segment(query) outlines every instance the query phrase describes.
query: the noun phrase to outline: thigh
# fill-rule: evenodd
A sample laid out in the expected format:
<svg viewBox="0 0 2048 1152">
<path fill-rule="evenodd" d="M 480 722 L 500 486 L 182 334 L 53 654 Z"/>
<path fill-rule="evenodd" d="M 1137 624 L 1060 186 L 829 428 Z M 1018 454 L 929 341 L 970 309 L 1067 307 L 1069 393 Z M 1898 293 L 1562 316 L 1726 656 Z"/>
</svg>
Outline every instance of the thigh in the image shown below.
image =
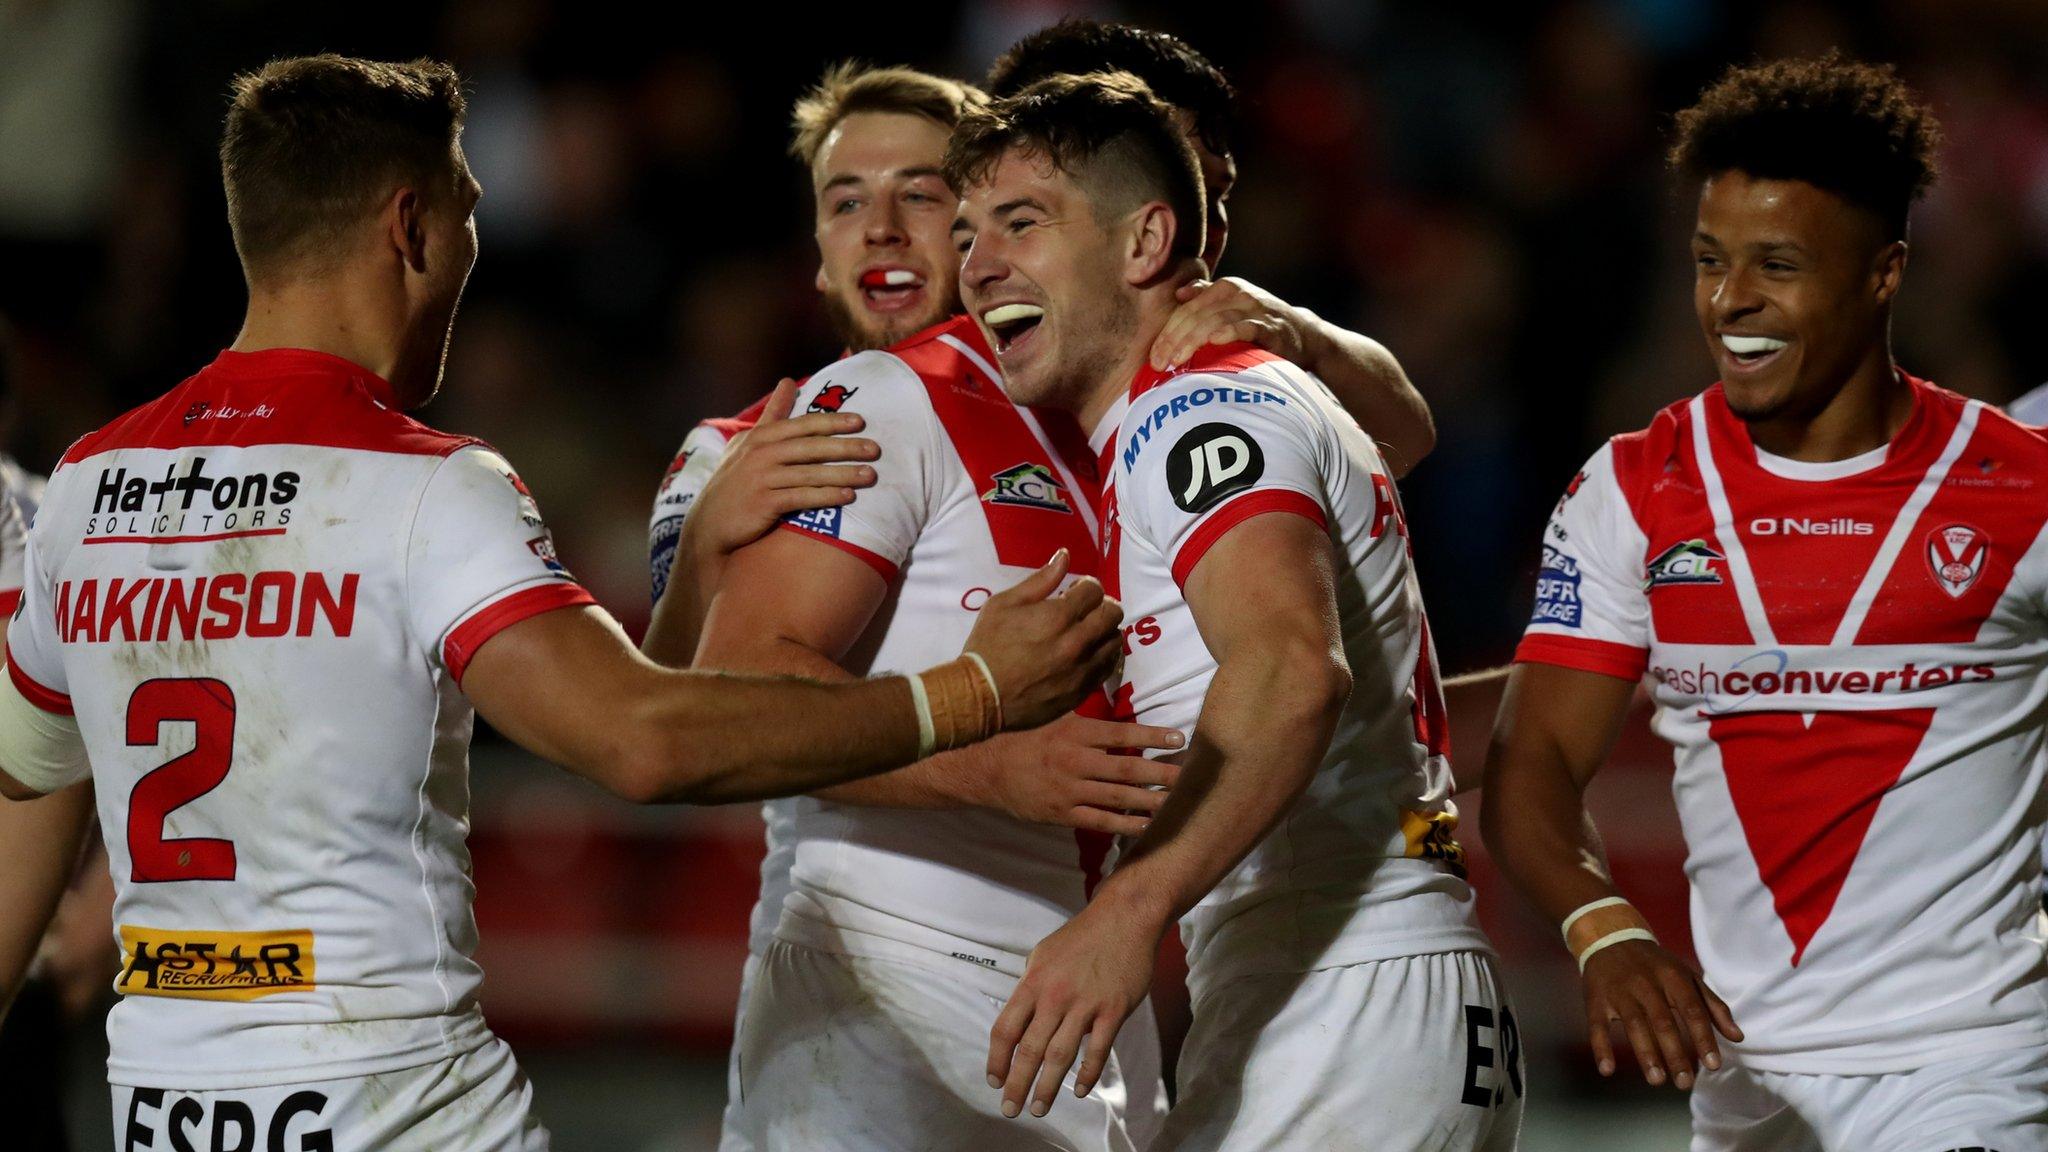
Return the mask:
<svg viewBox="0 0 2048 1152">
<path fill-rule="evenodd" d="M 1148 996 L 1126 1021 L 1115 1040 L 1114 1049 L 1125 1087 L 1124 1121 L 1132 1143 L 1140 1150 L 1148 1148 L 1163 1124 L 1168 1106 L 1168 1098 L 1163 1078 L 1163 1061 L 1159 1029 L 1152 1002 Z"/>
<path fill-rule="evenodd" d="M 727 1084 L 727 1098 L 722 1115 L 720 1137 L 717 1152 L 755 1152 L 741 1118 L 740 1097 L 741 1042 L 746 1008 L 762 959 L 751 950 L 743 966 L 739 996 L 734 1019 L 734 1039 L 728 1053 Z"/>
<path fill-rule="evenodd" d="M 114 1147 L 120 1152 L 147 1149 L 199 1152 L 331 1152 L 338 1149 L 377 1149 L 381 1152 L 548 1152 L 549 1136 L 531 1112 L 531 1088 L 504 1042 L 495 1040 L 466 1056 L 373 1076 L 231 1090 L 187 1091 L 138 1086 L 112 1085 Z"/>
<path fill-rule="evenodd" d="M 1002 1003 L 980 990 L 915 965 L 837 955 L 778 942 L 767 953 L 746 1013 L 741 1046 L 741 1118 L 746 1134 L 759 1152 L 899 1152 L 907 1148 L 960 1149 L 983 1152 L 1061 1149 L 1070 1152 L 1133 1152 L 1119 1115 L 1107 1100 L 1121 1096 L 1121 1080 L 1113 1064 L 1105 1080 L 1113 1091 L 1079 1099 L 1064 1091 L 1047 1117 L 1006 1119 L 1000 1113 L 1000 1094 L 985 1083 L 988 1037 Z"/>
<path fill-rule="evenodd" d="M 1939 1063 L 1908 1073 L 1856 1079 L 1870 1082 L 1868 1089 L 1847 1107 L 1841 1138 L 1827 1141 L 1831 1152 L 1952 1152 L 1956 1150 L 1991 1152 L 2026 1152 L 2048 1148 L 2048 1051 L 2033 1048 Z"/>
<path fill-rule="evenodd" d="M 1155 1152 L 1212 1152 L 1297 1147 L 1343 1152 L 1404 1152 L 1423 1149 L 1463 1152 L 1505 1152 L 1515 1146 L 1525 1088 L 1518 1030 L 1490 957 L 1463 952 L 1394 959 L 1308 973 L 1242 978 L 1218 987 L 1195 1006 L 1194 1023 L 1181 1057 L 1180 1093 Z"/>
<path fill-rule="evenodd" d="M 1785 1078 L 1754 1072 L 1726 1059 L 1720 1071 L 1701 1069 L 1691 1094 L 1692 1131 L 1691 1152 L 1823 1152 L 1818 1135 L 1780 1089 Z"/>
</svg>

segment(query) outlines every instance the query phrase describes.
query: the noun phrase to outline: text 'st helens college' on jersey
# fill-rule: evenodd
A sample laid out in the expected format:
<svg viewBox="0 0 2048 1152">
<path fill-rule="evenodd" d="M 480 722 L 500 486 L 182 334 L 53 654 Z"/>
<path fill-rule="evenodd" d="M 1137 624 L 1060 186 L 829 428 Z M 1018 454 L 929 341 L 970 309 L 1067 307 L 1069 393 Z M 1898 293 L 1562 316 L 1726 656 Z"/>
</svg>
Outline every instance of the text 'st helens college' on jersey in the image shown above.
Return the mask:
<svg viewBox="0 0 2048 1152">
<path fill-rule="evenodd" d="M 1688 844 L 1695 941 L 1710 984 L 1727 999 L 1749 1038 L 1738 1046 L 1747 1064 L 1772 1072 L 1874 1074 L 2048 1039 L 2048 995 L 2037 913 L 2044 708 L 2048 688 L 2048 440 L 1981 404 L 1910 378 L 1915 410 L 1891 444 L 1846 462 L 1805 464 L 1762 454 L 1716 387 L 1664 410 L 1647 430 L 1615 438 L 1596 453 L 1559 502 L 1545 535 L 1534 617 L 1517 657 L 1652 683 L 1658 732 L 1678 750 L 1674 789 Z"/>
<path fill-rule="evenodd" d="M 1249 345 L 1204 349 L 1175 377 L 1144 374 L 1099 424 L 1093 439 L 1107 489 L 1105 562 L 1126 612 L 1127 654 L 1117 703 L 1139 722 L 1193 732 L 1217 664 L 1200 637 L 1181 587 L 1203 556 L 1230 528 L 1259 513 L 1281 511 L 1305 516 L 1327 530 L 1336 549 L 1340 621 L 1354 684 L 1322 764 L 1305 792 L 1274 830 L 1185 920 L 1196 992 L 1245 972 L 1293 971 L 1459 949 L 1491 950 L 1476 920 L 1456 840 L 1448 736 L 1431 642 L 1401 510 L 1387 469 L 1370 439 L 1310 374 Z"/>
<path fill-rule="evenodd" d="M 800 389 L 797 411 L 847 411 L 866 418 L 865 435 L 882 445 L 878 485 L 859 492 L 851 505 L 795 515 L 783 527 L 857 556 L 888 580 L 887 597 L 841 664 L 858 675 L 919 668 L 957 656 L 986 597 L 1037 569 L 1060 547 L 1069 548 L 1077 576 L 1095 571 L 1095 513 L 1074 466 L 1089 466 L 1078 431 L 1010 404 L 977 326 L 962 316 L 891 348 L 848 357 L 819 372 Z M 922 812 L 805 801 L 796 810 L 793 891 L 784 904 L 776 934 L 793 943 L 843 954 L 930 962 L 933 952 L 955 962 L 966 979 L 991 970 L 990 994 L 1005 995 L 1032 947 L 1079 910 L 1085 899 L 1089 857 L 1073 830 L 1028 824 L 989 810 Z"/>
<path fill-rule="evenodd" d="M 484 1043 L 467 849 L 467 749 L 474 716 L 459 687 L 467 661 L 494 632 L 546 610 L 591 602 L 561 567 L 534 501 L 502 458 L 478 442 L 435 432 L 390 409 L 390 386 L 356 365 L 315 352 L 280 350 L 222 356 L 168 394 L 79 441 L 59 464 L 30 537 L 23 608 L 10 633 L 8 668 L 25 697 L 49 711 L 75 713 L 89 753 L 117 896 L 114 927 L 124 960 L 109 1024 L 111 1081 L 176 1089 L 224 1089 L 380 1073 L 457 1055 Z"/>
</svg>

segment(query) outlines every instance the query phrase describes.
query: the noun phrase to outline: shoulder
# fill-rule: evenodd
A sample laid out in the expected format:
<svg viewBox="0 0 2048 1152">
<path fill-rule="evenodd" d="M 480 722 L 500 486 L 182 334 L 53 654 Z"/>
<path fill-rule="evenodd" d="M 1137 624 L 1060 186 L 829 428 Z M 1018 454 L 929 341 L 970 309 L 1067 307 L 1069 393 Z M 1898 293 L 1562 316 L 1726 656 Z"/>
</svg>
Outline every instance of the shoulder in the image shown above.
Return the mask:
<svg viewBox="0 0 2048 1152">
<path fill-rule="evenodd" d="M 1311 395 L 1312 379 L 1270 356 L 1259 362 L 1239 367 L 1213 366 L 1182 371 L 1135 395 L 1119 431 L 1121 468 L 1132 473 L 1143 467 L 1161 467 L 1160 460 L 1175 454 L 1175 447 L 1183 441 L 1197 442 L 1249 431 L 1271 435 L 1285 428 L 1306 436 L 1323 421 Z"/>
</svg>

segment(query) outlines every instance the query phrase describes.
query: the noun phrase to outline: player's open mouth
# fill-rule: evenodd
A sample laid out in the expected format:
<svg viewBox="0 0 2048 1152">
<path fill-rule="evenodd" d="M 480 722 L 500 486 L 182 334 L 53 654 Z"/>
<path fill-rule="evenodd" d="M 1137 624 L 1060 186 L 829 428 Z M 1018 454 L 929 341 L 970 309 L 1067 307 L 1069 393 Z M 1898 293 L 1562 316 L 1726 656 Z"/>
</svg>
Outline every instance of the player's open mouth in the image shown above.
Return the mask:
<svg viewBox="0 0 2048 1152">
<path fill-rule="evenodd" d="M 996 351 L 1001 355 L 1019 348 L 1039 326 L 1044 316 L 1043 308 L 1031 304 L 1013 303 L 996 306 L 983 313 L 982 318 L 994 338 Z"/>
<path fill-rule="evenodd" d="M 869 309 L 878 312 L 896 312 L 912 306 L 922 297 L 926 278 L 911 269 L 898 267 L 870 268 L 861 274 L 858 281 L 862 297 Z"/>
<path fill-rule="evenodd" d="M 1718 336 L 1721 343 L 1740 370 L 1750 371 L 1759 369 L 1773 360 L 1788 346 L 1788 341 L 1774 337 L 1742 335 L 1723 333 Z"/>
</svg>

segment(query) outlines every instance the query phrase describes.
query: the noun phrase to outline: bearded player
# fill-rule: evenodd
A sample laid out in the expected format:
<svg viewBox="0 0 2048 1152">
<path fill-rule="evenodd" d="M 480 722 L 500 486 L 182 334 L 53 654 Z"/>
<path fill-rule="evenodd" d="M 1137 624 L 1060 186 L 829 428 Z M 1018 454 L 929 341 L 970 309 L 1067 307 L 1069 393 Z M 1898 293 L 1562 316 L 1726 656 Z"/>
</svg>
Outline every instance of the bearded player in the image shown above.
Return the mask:
<svg viewBox="0 0 2048 1152">
<path fill-rule="evenodd" d="M 465 103 L 454 71 L 439 63 L 386 64 L 324 56 L 276 62 L 237 80 L 221 151 L 232 233 L 250 285 L 250 307 L 234 347 L 169 393 L 79 440 L 58 465 L 30 536 L 0 702 L 0 794 L 21 801 L 92 778 L 115 881 L 121 1000 L 108 1017 L 113 1114 L 120 1148 L 186 1146 L 203 1126 L 214 1144 L 421 1150 L 545 1148 L 523 1074 L 480 1016 L 466 833 L 467 743 L 475 711 L 523 746 L 634 800 L 732 801 L 826 786 L 1069 710 L 1115 661 L 1117 610 L 1090 580 L 1049 598 L 1066 573 L 1063 557 L 990 601 L 958 662 L 918 675 L 842 685 L 704 677 L 649 664 L 561 566 L 532 497 L 496 452 L 403 417 L 435 393 L 457 303 L 476 254 L 476 187 L 458 143 Z M 42 925 L 9 921 L 6 932 L 35 935 Z"/>
<path fill-rule="evenodd" d="M 1583 972 L 1589 1026 L 1602 1073 L 1613 1071 L 1615 1036 L 1625 1034 L 1650 1082 L 1692 1086 L 1695 1152 L 1912 1152 L 2048 1148 L 2048 966 L 2036 921 L 2041 852 L 2044 703 L 2048 703 L 2048 446 L 2038 432 L 1904 372 L 1891 357 L 1889 322 L 1907 270 L 1907 210 L 1932 182 L 1937 130 L 1931 113 L 1891 70 L 1831 56 L 1733 69 L 1679 117 L 1673 164 L 1699 191 L 1693 240 L 1696 315 L 1721 381 L 1596 452 L 1546 529 L 1536 608 L 1500 715 L 1488 768 L 1485 831 L 1497 861 L 1536 906 L 1559 925 Z M 1663 947 L 1608 877 L 1576 851 L 1585 786 L 1602 764 L 1638 680 L 1650 676 L 1657 730 L 1677 749 L 1675 791 L 1688 850 L 1694 936 L 1705 977 Z"/>
<path fill-rule="evenodd" d="M 977 94 L 953 82 L 906 70 L 841 67 L 797 105 L 794 151 L 811 171 L 821 262 L 818 284 L 848 350 L 883 348 L 957 310 L 954 257 L 932 200 L 943 196 L 945 226 L 951 222 L 952 192 L 929 178 L 943 152 L 943 133 Z M 701 614 L 723 571 L 724 556 L 760 536 L 793 507 L 844 505 L 874 473 L 827 461 L 874 459 L 872 440 L 808 440 L 809 425 L 853 415 L 814 411 L 783 424 L 771 438 L 743 436 L 759 406 L 733 419 L 708 421 L 691 432 L 657 499 L 650 535 L 657 613 L 643 649 L 658 661 L 686 665 L 696 651 Z M 1385 348 L 1234 279 L 1212 285 L 1192 282 L 1151 352 L 1160 363 L 1181 360 L 1210 342 L 1256 337 L 1317 366 L 1400 460 L 1418 460 L 1434 441 L 1427 408 Z M 910 794 L 919 805 L 988 806 L 1023 819 L 1100 832 L 1135 832 L 1142 819 L 1089 802 L 1120 798 L 1141 814 L 1158 806 L 1158 794 L 1134 798 L 1125 789 L 1133 767 L 1119 763 L 1114 750 L 1146 748 L 1161 734 L 1078 716 L 1022 739 L 991 743 L 972 774 L 947 773 L 932 764 Z M 991 69 L 991 84 L 1015 86 L 1102 55 L 1153 79 L 1179 103 L 1178 121 L 1217 180 L 1207 200 L 1212 230 L 1203 255 L 1212 267 L 1228 239 L 1224 202 L 1236 175 L 1230 147 L 1234 92 L 1222 72 L 1178 38 L 1122 25 L 1070 20 L 1022 40 Z M 1118 1038 L 1118 1055 L 1132 1093 L 1124 1113 L 1134 1142 L 1144 1147 L 1163 1118 L 1166 1100 L 1149 1001 Z M 793 814 L 804 800 L 764 805 L 768 831 L 761 897 L 752 911 L 746 985 L 768 943 L 788 885 Z M 734 1123 L 739 1053 L 732 1054 L 724 1148 L 743 1148 Z M 842 791 L 841 800 L 886 804 L 888 784 Z"/>
<path fill-rule="evenodd" d="M 1203 200 L 1198 161 L 1169 109 L 1128 73 L 1053 77 L 962 121 L 946 157 L 970 245 L 961 273 L 963 298 L 997 353 L 1015 399 L 1074 412 L 1101 456 L 1106 579 L 1126 590 L 1136 636 L 1117 697 L 1139 720 L 1188 732 L 1179 785 L 1081 913 L 1037 945 L 990 1037 L 987 1071 L 1008 1115 L 1048 1116 L 1084 1104 L 1119 1027 L 1148 986 L 1153 952 L 1177 920 L 1188 943 L 1194 1021 L 1181 1057 L 1180 1096 L 1154 1149 L 1511 1149 L 1522 1108 L 1514 1025 L 1459 862 L 1442 712 L 1425 618 L 1390 472 L 1369 439 L 1311 373 L 1245 343 L 1208 348 L 1166 373 L 1147 366 L 1148 352 L 1186 282 L 1201 272 Z M 1076 1101 L 1053 1102 L 1077 1055 Z"/>
</svg>

